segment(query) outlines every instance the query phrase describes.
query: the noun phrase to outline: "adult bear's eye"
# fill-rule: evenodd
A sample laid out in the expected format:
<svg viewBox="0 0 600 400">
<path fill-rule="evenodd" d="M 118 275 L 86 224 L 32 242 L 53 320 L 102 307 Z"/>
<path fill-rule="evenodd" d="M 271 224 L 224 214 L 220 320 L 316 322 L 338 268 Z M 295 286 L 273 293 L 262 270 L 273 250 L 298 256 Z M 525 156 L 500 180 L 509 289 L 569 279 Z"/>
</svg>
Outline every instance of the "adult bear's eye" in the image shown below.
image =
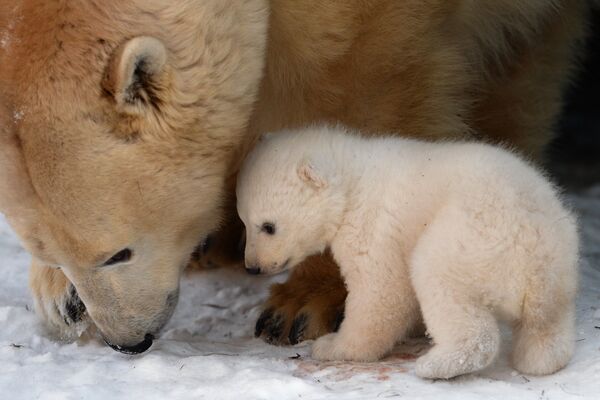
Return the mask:
<svg viewBox="0 0 600 400">
<path fill-rule="evenodd" d="M 103 264 L 104 266 L 108 266 L 126 262 L 130 260 L 132 256 L 132 251 L 127 248 L 120 251 L 114 255 Z"/>
<path fill-rule="evenodd" d="M 269 235 L 274 235 L 276 231 L 275 226 L 273 223 L 265 222 L 267 223 L 263 223 L 261 227 L 261 231 Z"/>
</svg>

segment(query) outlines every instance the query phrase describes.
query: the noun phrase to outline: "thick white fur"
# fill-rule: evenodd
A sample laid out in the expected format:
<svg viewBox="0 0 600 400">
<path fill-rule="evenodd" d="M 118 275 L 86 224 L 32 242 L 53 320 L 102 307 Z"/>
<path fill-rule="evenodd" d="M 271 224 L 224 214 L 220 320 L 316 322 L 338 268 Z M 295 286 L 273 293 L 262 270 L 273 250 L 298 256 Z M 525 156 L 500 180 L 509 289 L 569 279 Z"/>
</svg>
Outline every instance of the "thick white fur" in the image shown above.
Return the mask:
<svg viewBox="0 0 600 400">
<path fill-rule="evenodd" d="M 497 355 L 500 341 L 497 319 L 513 324 L 513 367 L 526 374 L 549 374 L 566 366 L 574 349 L 574 300 L 577 284 L 578 241 L 575 218 L 561 203 L 558 193 L 542 174 L 507 150 L 483 144 L 454 142 L 432 143 L 400 138 L 362 138 L 341 128 L 320 127 L 270 136 L 262 140 L 245 161 L 238 184 L 238 211 L 247 228 L 246 262 L 270 274 L 293 266 L 312 253 L 330 247 L 342 271 L 349 293 L 346 302 L 346 315 L 339 331 L 316 340 L 312 352 L 315 359 L 373 361 L 383 357 L 420 319 L 421 313 L 435 346 L 416 362 L 417 375 L 428 378 L 448 378 L 486 368 Z M 270 236 L 260 228 L 265 221 L 275 225 L 276 233 Z"/>
</svg>

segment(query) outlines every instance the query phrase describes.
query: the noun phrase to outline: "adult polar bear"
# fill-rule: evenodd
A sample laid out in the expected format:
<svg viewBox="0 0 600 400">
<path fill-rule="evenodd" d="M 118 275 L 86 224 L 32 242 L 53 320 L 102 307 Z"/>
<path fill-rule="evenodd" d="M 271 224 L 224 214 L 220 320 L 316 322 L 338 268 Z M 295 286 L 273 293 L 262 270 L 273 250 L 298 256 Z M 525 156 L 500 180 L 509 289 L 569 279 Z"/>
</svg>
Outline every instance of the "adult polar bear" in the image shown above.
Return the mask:
<svg viewBox="0 0 600 400">
<path fill-rule="evenodd" d="M 578 44 L 584 35 L 587 4 L 582 0 L 455 0 L 356 0 L 323 2 L 315 0 L 191 0 L 180 2 L 149 0 L 7 0 L 0 3 L 0 208 L 34 257 L 30 281 L 39 312 L 46 321 L 65 335 L 75 334 L 86 322 L 93 322 L 112 347 L 125 352 L 143 352 L 175 307 L 180 273 L 198 241 L 235 216 L 227 207 L 239 164 L 259 133 L 321 121 L 340 122 L 367 132 L 390 131 L 427 138 L 472 136 L 505 141 L 538 157 L 551 134 Z M 346 294 L 335 266 L 327 256 L 308 260 L 285 284 L 274 288 L 256 330 L 274 343 L 318 336 L 332 330 Z M 316 262 L 329 268 L 311 269 Z M 77 293 L 88 309 L 85 314 Z"/>
</svg>

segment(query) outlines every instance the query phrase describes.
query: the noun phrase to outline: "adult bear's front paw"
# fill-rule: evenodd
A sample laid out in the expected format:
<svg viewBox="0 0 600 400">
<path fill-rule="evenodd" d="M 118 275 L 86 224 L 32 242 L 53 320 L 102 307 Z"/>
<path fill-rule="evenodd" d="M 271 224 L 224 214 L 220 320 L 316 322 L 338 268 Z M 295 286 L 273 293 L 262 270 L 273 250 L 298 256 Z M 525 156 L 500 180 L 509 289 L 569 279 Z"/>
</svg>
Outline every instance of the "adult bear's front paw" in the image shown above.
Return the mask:
<svg viewBox="0 0 600 400">
<path fill-rule="evenodd" d="M 264 307 L 264 311 L 256 322 L 255 335 L 269 343 L 282 345 L 295 344 L 304 340 L 314 339 L 338 329 L 343 319 L 344 304 L 347 293 L 337 266 L 329 254 L 310 257 L 294 269 L 287 282 L 273 285 L 271 289 L 271 293 Z"/>
<path fill-rule="evenodd" d="M 75 288 L 69 281 L 60 269 L 51 268 L 33 262 L 30 271 L 30 286 L 34 298 L 36 311 L 42 318 L 49 329 L 61 339 L 66 340 L 74 340 L 90 327 L 91 321 L 86 310 L 85 306 L 79 297 Z"/>
<path fill-rule="evenodd" d="M 196 269 L 210 269 L 226 267 L 238 268 L 242 269 L 244 265 L 245 230 L 243 224 L 236 215 L 230 216 L 230 218 L 225 225 L 218 231 L 208 236 L 196 249 L 192 255 L 190 260 L 189 267 Z"/>
</svg>

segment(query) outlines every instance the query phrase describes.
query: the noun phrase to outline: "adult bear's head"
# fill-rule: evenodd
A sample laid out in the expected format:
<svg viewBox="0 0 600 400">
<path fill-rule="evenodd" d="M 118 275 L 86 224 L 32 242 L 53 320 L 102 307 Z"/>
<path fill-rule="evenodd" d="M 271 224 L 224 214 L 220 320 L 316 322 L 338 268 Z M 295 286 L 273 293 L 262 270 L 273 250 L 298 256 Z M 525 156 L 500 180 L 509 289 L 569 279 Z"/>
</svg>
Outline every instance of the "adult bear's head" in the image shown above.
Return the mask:
<svg viewBox="0 0 600 400">
<path fill-rule="evenodd" d="M 202 0 L 181 2 L 147 1 L 69 1 L 26 0 L 2 2 L 0 13 L 0 208 L 33 256 L 45 264 L 62 269 L 75 286 L 96 326 L 109 343 L 128 348 L 143 343 L 167 321 L 176 302 L 180 273 L 197 243 L 218 225 L 228 169 L 243 145 L 245 131 L 262 74 L 268 14 L 265 0 Z"/>
</svg>

